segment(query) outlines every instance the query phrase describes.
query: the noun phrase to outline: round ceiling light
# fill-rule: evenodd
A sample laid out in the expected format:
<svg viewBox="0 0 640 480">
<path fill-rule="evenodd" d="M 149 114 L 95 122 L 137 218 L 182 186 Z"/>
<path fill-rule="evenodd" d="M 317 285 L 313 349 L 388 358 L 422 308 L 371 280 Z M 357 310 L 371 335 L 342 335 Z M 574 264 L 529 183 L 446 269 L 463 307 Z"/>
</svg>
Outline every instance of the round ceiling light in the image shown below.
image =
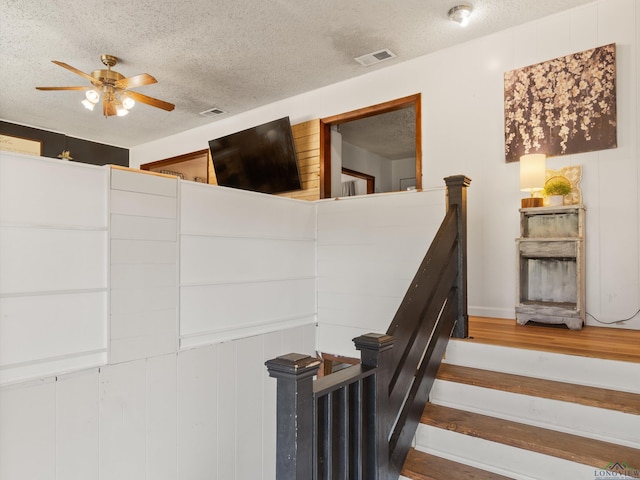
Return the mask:
<svg viewBox="0 0 640 480">
<path fill-rule="evenodd" d="M 471 5 L 465 5 L 458 5 L 453 7 L 448 11 L 448 15 L 449 19 L 455 22 L 460 24 L 461 27 L 465 27 L 469 22 L 470 17 L 473 9 Z"/>
</svg>

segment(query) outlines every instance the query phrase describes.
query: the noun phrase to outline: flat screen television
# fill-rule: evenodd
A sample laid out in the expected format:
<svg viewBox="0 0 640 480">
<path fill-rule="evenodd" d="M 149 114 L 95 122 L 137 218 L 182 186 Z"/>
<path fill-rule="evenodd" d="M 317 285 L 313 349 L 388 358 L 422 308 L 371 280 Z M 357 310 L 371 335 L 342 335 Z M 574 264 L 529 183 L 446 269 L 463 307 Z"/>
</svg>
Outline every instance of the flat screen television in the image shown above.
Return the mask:
<svg viewBox="0 0 640 480">
<path fill-rule="evenodd" d="M 265 193 L 277 193 L 301 189 L 301 183 L 289 117 L 285 117 L 216 139 L 208 141 L 218 185 Z"/>
</svg>

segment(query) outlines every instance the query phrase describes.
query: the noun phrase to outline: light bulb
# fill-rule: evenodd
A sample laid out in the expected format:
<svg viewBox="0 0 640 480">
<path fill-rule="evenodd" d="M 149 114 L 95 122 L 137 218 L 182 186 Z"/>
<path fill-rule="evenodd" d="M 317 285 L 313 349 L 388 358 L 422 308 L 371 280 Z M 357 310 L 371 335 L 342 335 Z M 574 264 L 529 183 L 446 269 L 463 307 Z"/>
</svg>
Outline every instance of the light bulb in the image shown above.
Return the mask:
<svg viewBox="0 0 640 480">
<path fill-rule="evenodd" d="M 449 19 L 457 23 L 462 27 L 467 26 L 473 9 L 471 5 L 458 5 L 450 9 L 448 13 Z"/>
<path fill-rule="evenodd" d="M 128 114 L 130 112 L 125 108 L 120 103 L 116 105 L 116 112 L 117 116 L 124 116 Z"/>
<path fill-rule="evenodd" d="M 81 102 L 83 106 L 89 110 L 93 111 L 95 104 L 86 99 L 85 99 Z"/>
<path fill-rule="evenodd" d="M 99 101 L 100 97 L 100 94 L 95 90 L 91 89 L 86 91 L 85 95 L 87 100 L 93 104 L 95 104 Z"/>
<path fill-rule="evenodd" d="M 130 109 L 135 105 L 135 102 L 131 97 L 125 96 L 124 97 L 122 100 L 122 105 L 125 109 L 129 110 Z"/>
</svg>

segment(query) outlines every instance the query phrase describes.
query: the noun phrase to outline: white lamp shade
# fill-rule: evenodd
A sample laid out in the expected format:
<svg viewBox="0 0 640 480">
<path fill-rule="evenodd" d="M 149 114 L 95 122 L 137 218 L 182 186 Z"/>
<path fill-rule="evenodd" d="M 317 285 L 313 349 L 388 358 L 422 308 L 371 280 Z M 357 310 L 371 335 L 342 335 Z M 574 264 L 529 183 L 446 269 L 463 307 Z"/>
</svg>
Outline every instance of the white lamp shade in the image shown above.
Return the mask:
<svg viewBox="0 0 640 480">
<path fill-rule="evenodd" d="M 95 104 L 99 101 L 100 97 L 100 93 L 93 89 L 91 89 L 86 91 L 85 95 L 87 100 L 92 103 Z"/>
<path fill-rule="evenodd" d="M 91 111 L 94 109 L 95 103 L 93 103 L 86 99 L 83 99 L 81 102 L 84 107 Z"/>
<path fill-rule="evenodd" d="M 530 192 L 540 191 L 543 190 L 545 182 L 545 162 L 546 156 L 543 154 L 529 154 L 520 157 L 520 190 Z"/>
<path fill-rule="evenodd" d="M 116 104 L 116 112 L 117 116 L 121 117 L 122 116 L 126 116 L 129 112 L 127 109 L 120 104 Z"/>
<path fill-rule="evenodd" d="M 122 104 L 124 108 L 128 110 L 132 108 L 135 104 L 135 101 L 130 97 L 126 96 L 122 98 Z"/>
</svg>

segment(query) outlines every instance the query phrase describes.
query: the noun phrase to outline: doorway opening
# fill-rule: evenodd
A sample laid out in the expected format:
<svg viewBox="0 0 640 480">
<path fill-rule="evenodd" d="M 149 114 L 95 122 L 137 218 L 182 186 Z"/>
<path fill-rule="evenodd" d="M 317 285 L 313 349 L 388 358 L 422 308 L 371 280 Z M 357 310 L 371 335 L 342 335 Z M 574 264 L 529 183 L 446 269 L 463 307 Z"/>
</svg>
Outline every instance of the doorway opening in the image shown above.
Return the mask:
<svg viewBox="0 0 640 480">
<path fill-rule="evenodd" d="M 342 168 L 353 170 L 375 178 L 375 192 L 397 191 L 422 187 L 421 93 L 321 119 L 320 124 L 322 139 L 320 166 L 322 175 L 320 198 L 342 197 Z"/>
<path fill-rule="evenodd" d="M 342 196 L 351 196 L 375 193 L 375 176 L 342 167 L 341 171 L 342 175 Z"/>
</svg>

